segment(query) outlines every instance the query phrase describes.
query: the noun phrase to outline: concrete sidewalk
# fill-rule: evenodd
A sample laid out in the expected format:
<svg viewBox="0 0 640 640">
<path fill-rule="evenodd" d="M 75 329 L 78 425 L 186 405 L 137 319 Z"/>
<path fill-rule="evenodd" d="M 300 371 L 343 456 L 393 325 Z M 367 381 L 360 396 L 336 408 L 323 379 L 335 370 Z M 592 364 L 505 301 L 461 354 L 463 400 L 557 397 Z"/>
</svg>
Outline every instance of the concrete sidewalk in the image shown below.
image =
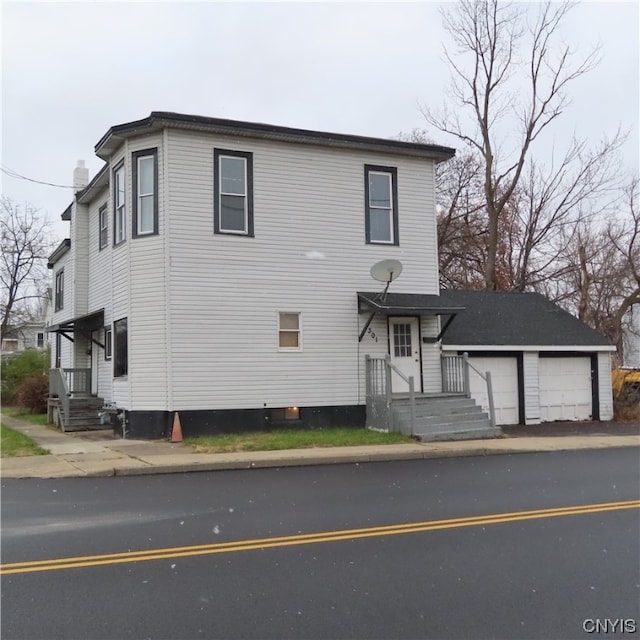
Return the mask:
<svg viewBox="0 0 640 640">
<path fill-rule="evenodd" d="M 114 437 L 111 430 L 87 432 L 63 433 L 52 428 L 32 424 L 13 418 L 2 416 L 3 424 L 27 435 L 44 448 L 50 450 L 51 455 L 8 458 L 1 458 L 0 473 L 1 478 L 49 478 L 123 476 L 220 470 L 422 459 L 449 457 L 476 456 L 617 447 L 640 446 L 640 424 L 616 425 L 607 429 L 606 423 L 583 423 L 583 427 L 572 425 L 565 436 L 558 426 L 549 430 L 541 427 L 537 436 L 535 427 L 526 427 L 520 433 L 516 427 L 510 428 L 504 437 L 495 439 L 321 448 L 272 451 L 205 454 L 192 452 L 187 445 L 158 441 L 125 440 Z"/>
</svg>

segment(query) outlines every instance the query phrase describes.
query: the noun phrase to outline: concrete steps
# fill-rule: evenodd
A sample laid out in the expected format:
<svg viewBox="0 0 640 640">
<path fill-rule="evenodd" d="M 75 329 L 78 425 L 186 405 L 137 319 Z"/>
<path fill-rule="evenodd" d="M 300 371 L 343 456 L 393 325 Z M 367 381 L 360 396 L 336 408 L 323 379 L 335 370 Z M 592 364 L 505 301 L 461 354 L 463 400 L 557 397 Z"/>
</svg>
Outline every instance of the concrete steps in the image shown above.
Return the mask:
<svg viewBox="0 0 640 640">
<path fill-rule="evenodd" d="M 452 440 L 461 439 L 490 438 L 499 436 L 501 432 L 498 427 L 492 427 L 489 417 L 473 399 L 459 395 L 417 395 L 415 399 L 415 409 L 416 423 L 413 433 L 411 427 L 411 413 L 409 397 L 392 398 L 392 406 L 394 430 L 417 437 L 420 441 Z"/>
</svg>

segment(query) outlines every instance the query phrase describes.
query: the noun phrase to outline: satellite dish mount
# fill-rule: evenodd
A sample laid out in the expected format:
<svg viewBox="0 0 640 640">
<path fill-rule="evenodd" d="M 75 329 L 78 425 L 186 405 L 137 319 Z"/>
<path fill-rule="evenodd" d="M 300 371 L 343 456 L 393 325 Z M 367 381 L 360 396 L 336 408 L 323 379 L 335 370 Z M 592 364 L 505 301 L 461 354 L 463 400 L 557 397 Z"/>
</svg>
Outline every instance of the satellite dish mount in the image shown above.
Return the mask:
<svg viewBox="0 0 640 640">
<path fill-rule="evenodd" d="M 388 259 L 377 262 L 371 267 L 370 274 L 375 280 L 386 283 L 384 290 L 376 299 L 380 299 L 385 300 L 388 289 L 392 281 L 396 279 L 402 272 L 403 267 L 401 261 L 393 259 Z"/>
<path fill-rule="evenodd" d="M 371 267 L 370 274 L 377 281 L 385 283 L 385 288 L 381 293 L 376 296 L 376 300 L 380 300 L 385 301 L 388 289 L 392 281 L 398 278 L 401 273 L 403 268 L 402 263 L 398 260 L 392 259 L 388 259 L 377 262 Z M 373 311 L 364 326 L 359 335 L 359 342 L 361 342 L 375 315 L 375 311 Z"/>
</svg>

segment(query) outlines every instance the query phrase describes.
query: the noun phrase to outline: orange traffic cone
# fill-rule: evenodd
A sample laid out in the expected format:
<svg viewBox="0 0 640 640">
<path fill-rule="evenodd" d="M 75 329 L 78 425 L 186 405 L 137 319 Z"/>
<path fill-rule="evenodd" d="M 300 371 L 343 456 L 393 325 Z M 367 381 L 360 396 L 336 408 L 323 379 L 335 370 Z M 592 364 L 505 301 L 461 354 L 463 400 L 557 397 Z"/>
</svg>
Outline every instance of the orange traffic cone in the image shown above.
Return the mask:
<svg viewBox="0 0 640 640">
<path fill-rule="evenodd" d="M 175 412 L 173 425 L 171 437 L 171 443 L 178 443 L 183 441 L 182 430 L 178 412 Z"/>
</svg>

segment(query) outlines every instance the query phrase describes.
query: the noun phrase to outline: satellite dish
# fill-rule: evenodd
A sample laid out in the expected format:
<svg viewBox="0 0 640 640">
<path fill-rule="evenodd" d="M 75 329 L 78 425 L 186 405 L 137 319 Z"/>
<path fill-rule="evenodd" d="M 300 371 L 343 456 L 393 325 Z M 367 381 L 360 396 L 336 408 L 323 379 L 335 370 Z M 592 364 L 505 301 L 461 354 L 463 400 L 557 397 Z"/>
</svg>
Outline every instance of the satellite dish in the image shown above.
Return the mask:
<svg viewBox="0 0 640 640">
<path fill-rule="evenodd" d="M 403 267 L 402 264 L 399 260 L 391 259 L 383 260 L 376 263 L 371 267 L 370 274 L 374 279 L 388 284 L 397 278 L 402 272 Z"/>
</svg>

